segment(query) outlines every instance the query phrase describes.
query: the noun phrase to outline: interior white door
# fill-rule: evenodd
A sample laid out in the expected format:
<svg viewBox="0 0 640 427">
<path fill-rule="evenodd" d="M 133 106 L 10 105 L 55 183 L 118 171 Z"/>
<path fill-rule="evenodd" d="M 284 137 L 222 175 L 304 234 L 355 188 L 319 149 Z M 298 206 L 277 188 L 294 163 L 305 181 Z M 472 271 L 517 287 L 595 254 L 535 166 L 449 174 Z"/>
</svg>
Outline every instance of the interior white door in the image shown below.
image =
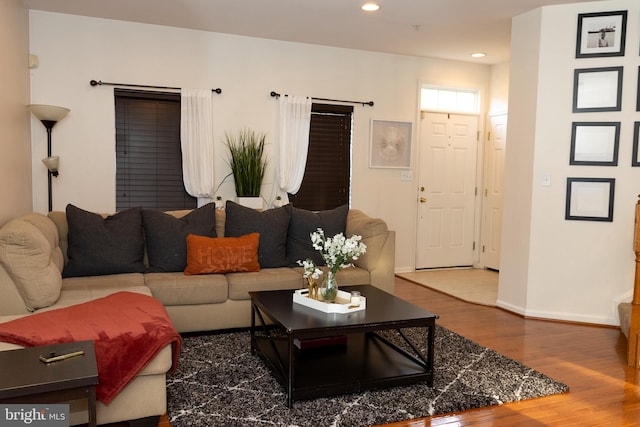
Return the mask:
<svg viewBox="0 0 640 427">
<path fill-rule="evenodd" d="M 472 116 L 441 113 L 423 113 L 421 122 L 420 151 L 420 179 L 418 197 L 418 214 L 416 260 L 416 269 L 443 267 L 468 266 L 473 265 L 474 243 L 474 224 L 476 192 L 476 177 L 478 126 L 478 116 Z"/>
<path fill-rule="evenodd" d="M 503 178 L 507 128 L 507 115 L 490 116 L 489 134 L 485 151 L 483 205 L 483 219 L 481 235 L 481 263 L 486 267 L 496 270 L 500 270 L 500 252 L 503 196 L 504 182 Z"/>
</svg>

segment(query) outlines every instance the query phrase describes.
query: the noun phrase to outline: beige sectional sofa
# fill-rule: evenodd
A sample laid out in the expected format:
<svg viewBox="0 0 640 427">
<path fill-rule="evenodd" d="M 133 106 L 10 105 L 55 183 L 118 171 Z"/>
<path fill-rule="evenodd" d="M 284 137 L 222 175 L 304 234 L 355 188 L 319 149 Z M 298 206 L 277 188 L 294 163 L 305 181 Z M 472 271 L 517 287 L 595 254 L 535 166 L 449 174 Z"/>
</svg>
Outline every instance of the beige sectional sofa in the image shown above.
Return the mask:
<svg viewBox="0 0 640 427">
<path fill-rule="evenodd" d="M 47 215 L 32 213 L 7 223 L 0 230 L 0 323 L 38 312 L 51 310 L 81 303 L 121 291 L 127 291 L 151 295 L 163 303 L 176 329 L 180 332 L 206 331 L 250 326 L 250 300 L 248 292 L 252 290 L 297 289 L 304 286 L 301 267 L 285 266 L 273 268 L 262 268 L 254 272 L 235 272 L 220 274 L 186 275 L 182 272 L 138 272 L 62 278 L 62 271 L 68 262 L 69 226 L 65 212 L 52 212 Z M 337 278 L 340 285 L 372 284 L 390 293 L 394 291 L 395 232 L 388 230 L 385 221 L 370 217 L 359 210 L 351 209 L 347 213 L 345 235 L 360 234 L 368 248 L 366 254 L 356 261 L 354 267 L 339 271 Z M 171 367 L 171 349 L 168 345 L 146 367 L 108 406 L 98 401 L 98 424 L 154 417 L 166 412 L 166 373 Z M 71 402 L 71 425 L 87 423 L 86 402 Z M 215 229 L 218 237 L 225 236 L 226 215 L 224 210 L 215 210 Z M 183 218 L 192 211 L 174 211 L 168 213 L 176 218 Z M 0 351 L 15 349 L 16 345 L 0 342 Z M 150 262 L 145 254 L 145 266 Z"/>
</svg>

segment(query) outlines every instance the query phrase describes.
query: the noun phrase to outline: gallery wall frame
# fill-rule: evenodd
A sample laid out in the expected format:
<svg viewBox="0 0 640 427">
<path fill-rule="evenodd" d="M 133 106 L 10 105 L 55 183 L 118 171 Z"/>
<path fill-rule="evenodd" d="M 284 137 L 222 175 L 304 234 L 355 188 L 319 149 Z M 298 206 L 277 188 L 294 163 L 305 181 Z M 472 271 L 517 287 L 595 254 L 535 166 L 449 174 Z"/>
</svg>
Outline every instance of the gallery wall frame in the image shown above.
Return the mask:
<svg viewBox="0 0 640 427">
<path fill-rule="evenodd" d="M 636 85 L 637 90 L 636 99 L 637 97 L 636 106 L 636 111 L 640 111 L 640 65 L 638 68 L 638 72 L 637 87 Z"/>
<path fill-rule="evenodd" d="M 381 120 L 372 119 L 370 133 L 370 168 L 385 168 L 408 169 L 411 167 L 412 138 L 412 122 Z"/>
<path fill-rule="evenodd" d="M 585 178 L 567 177 L 566 201 L 565 220 L 597 221 L 612 222 L 613 218 L 615 187 L 615 178 Z"/>
<path fill-rule="evenodd" d="M 578 69 L 574 69 L 573 108 L 573 113 L 588 112 L 596 112 L 621 111 L 623 66 L 617 66 L 615 67 L 605 67 Z"/>
<path fill-rule="evenodd" d="M 578 15 L 578 23 L 576 47 L 576 58 L 601 57 L 624 56 L 625 50 L 627 11 L 612 11 L 610 12 L 586 13 Z"/>
<path fill-rule="evenodd" d="M 640 166 L 640 151 L 639 147 L 640 143 L 640 122 L 636 121 L 634 124 L 633 145 L 632 156 L 632 167 L 636 167 Z"/>
<path fill-rule="evenodd" d="M 573 122 L 571 136 L 570 165 L 616 166 L 618 163 L 618 157 L 621 122 Z"/>
</svg>

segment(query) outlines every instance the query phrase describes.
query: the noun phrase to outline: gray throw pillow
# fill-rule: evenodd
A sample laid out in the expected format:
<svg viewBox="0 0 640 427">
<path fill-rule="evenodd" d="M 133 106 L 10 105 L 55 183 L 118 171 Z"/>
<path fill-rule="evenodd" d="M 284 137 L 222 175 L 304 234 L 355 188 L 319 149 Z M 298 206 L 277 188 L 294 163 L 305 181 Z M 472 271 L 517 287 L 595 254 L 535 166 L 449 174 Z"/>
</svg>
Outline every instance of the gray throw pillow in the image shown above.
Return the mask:
<svg viewBox="0 0 640 427">
<path fill-rule="evenodd" d="M 325 265 L 324 261 L 319 252 L 313 248 L 310 237 L 311 233 L 315 232 L 318 228 L 322 228 L 327 238 L 332 237 L 339 233 L 345 234 L 347 218 L 349 208 L 346 204 L 334 209 L 316 212 L 293 207 L 291 219 L 288 230 L 287 245 L 287 256 L 290 267 L 298 266 L 297 261 L 299 260 L 312 259 L 316 265 Z"/>
<path fill-rule="evenodd" d="M 256 232 L 260 234 L 258 256 L 260 267 L 264 268 L 287 267 L 288 263 L 286 255 L 287 232 L 291 215 L 291 206 L 287 205 L 279 208 L 265 210 L 261 212 L 227 200 L 226 206 L 225 237 L 239 237 Z"/>
<path fill-rule="evenodd" d="M 86 211 L 70 204 L 66 208 L 66 214 L 69 227 L 68 238 L 68 256 L 69 260 L 63 271 L 63 277 L 91 276 L 121 273 L 144 272 L 145 268 L 143 261 L 144 253 L 144 244 L 141 208 L 132 208 L 104 218 L 99 214 Z"/>
<path fill-rule="evenodd" d="M 194 210 L 179 219 L 168 213 L 153 209 L 142 209 L 142 215 L 149 266 L 149 271 L 158 272 L 173 272 L 184 271 L 187 264 L 187 251 L 186 238 L 188 234 L 192 234 L 209 237 L 216 237 L 215 204 L 211 203 Z"/>
</svg>

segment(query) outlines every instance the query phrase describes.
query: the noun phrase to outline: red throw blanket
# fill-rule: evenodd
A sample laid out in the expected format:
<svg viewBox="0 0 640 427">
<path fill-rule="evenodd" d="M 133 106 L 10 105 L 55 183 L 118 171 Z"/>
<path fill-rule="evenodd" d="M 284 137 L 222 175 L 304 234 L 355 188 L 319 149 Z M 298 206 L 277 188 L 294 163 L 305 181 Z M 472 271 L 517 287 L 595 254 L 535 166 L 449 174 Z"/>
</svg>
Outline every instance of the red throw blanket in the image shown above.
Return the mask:
<svg viewBox="0 0 640 427">
<path fill-rule="evenodd" d="M 107 404 L 151 361 L 162 348 L 171 343 L 173 352 L 173 368 L 177 368 L 177 362 L 182 341 L 169 318 L 164 306 L 156 299 L 142 294 L 127 292 L 119 292 L 109 296 L 69 307 L 38 313 L 0 324 L 0 340 L 26 347 L 86 340 L 93 340 L 96 354 L 99 383 L 96 389 L 97 399 Z"/>
</svg>

